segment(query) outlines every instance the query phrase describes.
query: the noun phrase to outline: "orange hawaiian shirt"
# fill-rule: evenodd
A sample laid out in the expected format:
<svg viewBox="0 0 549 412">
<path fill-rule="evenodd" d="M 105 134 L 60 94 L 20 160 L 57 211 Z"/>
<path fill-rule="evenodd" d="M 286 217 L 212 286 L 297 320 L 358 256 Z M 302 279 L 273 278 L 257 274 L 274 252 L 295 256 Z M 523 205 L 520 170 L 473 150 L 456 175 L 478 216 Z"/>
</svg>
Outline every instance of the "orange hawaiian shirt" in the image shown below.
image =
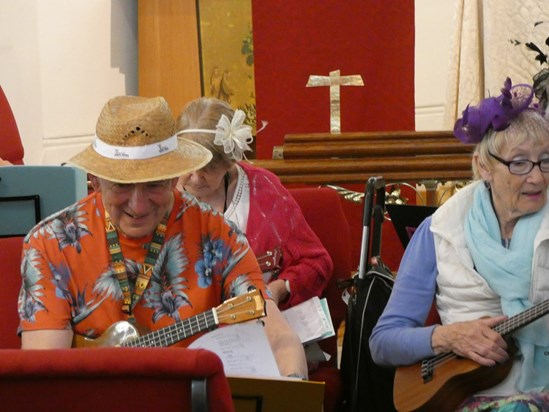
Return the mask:
<svg viewBox="0 0 549 412">
<path fill-rule="evenodd" d="M 77 334 L 92 338 L 101 336 L 111 324 L 121 320 L 128 320 L 128 315 L 122 311 L 123 293 L 112 266 L 105 232 L 105 215 L 100 193 L 94 193 L 79 202 L 47 218 L 35 227 L 25 238 L 22 265 L 23 282 L 19 299 L 20 331 L 71 328 Z M 168 220 L 166 236 L 147 287 L 133 311 L 137 324 L 147 330 L 153 331 L 207 311 L 229 298 L 243 294 L 253 289 L 259 289 L 266 298 L 266 288 L 256 259 L 243 234 L 220 214 L 191 196 L 174 191 L 175 201 Z M 147 246 L 153 237 L 130 239 L 119 233 L 119 239 L 131 290 L 147 253 Z M 196 336 L 182 340 L 181 344 L 187 346 Z"/>
</svg>

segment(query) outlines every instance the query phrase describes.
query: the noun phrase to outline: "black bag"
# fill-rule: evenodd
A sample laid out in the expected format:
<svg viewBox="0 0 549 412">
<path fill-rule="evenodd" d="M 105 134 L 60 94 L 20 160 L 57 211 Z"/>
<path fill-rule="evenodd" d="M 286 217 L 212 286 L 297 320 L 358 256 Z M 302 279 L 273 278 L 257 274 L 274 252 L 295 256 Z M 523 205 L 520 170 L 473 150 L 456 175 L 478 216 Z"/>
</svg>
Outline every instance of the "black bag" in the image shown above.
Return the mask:
<svg viewBox="0 0 549 412">
<path fill-rule="evenodd" d="M 391 293 L 394 281 L 393 275 L 380 259 L 381 233 L 384 212 L 385 192 L 385 183 L 382 177 L 373 177 L 368 180 L 365 191 L 364 203 L 363 234 L 359 271 L 352 279 L 342 282 L 342 287 L 350 287 L 350 295 L 344 333 L 341 362 L 341 370 L 344 386 L 344 405 L 347 412 L 369 411 L 374 412 L 388 412 L 395 411 L 393 400 L 393 384 L 395 368 L 388 368 L 376 365 L 372 359 L 369 347 L 369 339 L 372 331 L 384 309 Z M 377 264 L 371 265 L 370 256 L 377 257 Z M 373 215 L 373 230 L 370 235 L 370 225 Z"/>
</svg>

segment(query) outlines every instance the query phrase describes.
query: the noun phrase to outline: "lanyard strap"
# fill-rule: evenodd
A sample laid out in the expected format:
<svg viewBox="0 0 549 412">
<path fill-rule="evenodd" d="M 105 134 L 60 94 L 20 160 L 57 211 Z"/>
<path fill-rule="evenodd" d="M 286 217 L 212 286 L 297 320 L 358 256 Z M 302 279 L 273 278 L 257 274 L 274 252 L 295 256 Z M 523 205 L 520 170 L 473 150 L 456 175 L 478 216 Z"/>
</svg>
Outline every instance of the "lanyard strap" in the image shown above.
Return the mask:
<svg viewBox="0 0 549 412">
<path fill-rule="evenodd" d="M 136 281 L 133 294 L 130 293 L 130 288 L 124 258 L 116 229 L 109 214 L 105 210 L 105 226 L 108 246 L 111 258 L 112 265 L 123 293 L 123 303 L 122 308 L 123 312 L 131 316 L 133 309 L 143 294 L 152 275 L 153 269 L 165 238 L 167 227 L 168 214 L 165 215 L 163 219 L 156 228 L 152 240 L 147 247 L 147 254 L 144 262 L 140 267 L 139 273 Z"/>
</svg>

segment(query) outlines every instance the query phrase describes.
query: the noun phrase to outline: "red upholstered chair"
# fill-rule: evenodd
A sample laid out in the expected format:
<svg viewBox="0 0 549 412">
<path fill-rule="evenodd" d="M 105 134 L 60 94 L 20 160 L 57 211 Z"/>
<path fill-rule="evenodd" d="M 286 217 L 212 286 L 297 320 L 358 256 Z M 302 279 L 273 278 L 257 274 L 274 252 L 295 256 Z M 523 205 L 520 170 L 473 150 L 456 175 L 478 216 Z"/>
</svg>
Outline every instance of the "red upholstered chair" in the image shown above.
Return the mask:
<svg viewBox="0 0 549 412">
<path fill-rule="evenodd" d="M 17 329 L 19 322 L 19 318 L 17 310 L 17 301 L 21 284 L 20 266 L 21 264 L 21 253 L 23 241 L 23 237 L 5 237 L 7 238 L 0 238 L 0 298 L 1 305 L 0 310 L 0 349 L 13 348 L 20 348 L 21 344 L 20 339 L 17 335 Z"/>
<path fill-rule="evenodd" d="M 341 298 L 342 290 L 338 288 L 337 281 L 350 278 L 353 270 L 350 243 L 350 229 L 342 205 L 342 200 L 337 192 L 329 188 L 312 188 L 292 188 L 288 190 L 300 206 L 307 222 L 315 232 L 330 255 L 334 265 L 334 273 L 323 295 L 327 300 L 336 332 L 346 316 L 347 307 Z M 329 353 L 332 357 L 329 362 L 322 363 L 318 370 L 310 374 L 310 380 L 325 382 L 324 412 L 341 410 L 341 403 L 343 392 L 342 382 L 337 364 L 337 333 L 336 336 L 321 341 L 320 345 L 325 352 Z"/>
<path fill-rule="evenodd" d="M 62 411 L 72 410 L 85 411 L 215 411 L 234 411 L 229 384 L 225 376 L 221 360 L 212 352 L 202 349 L 195 350 L 180 348 L 91 348 L 87 349 L 43 350 L 0 350 L 0 395 L 3 410 L 16 410 L 20 412 L 41 410 Z"/>
<path fill-rule="evenodd" d="M 7 160 L 14 164 L 23 164 L 24 150 L 16 122 L 10 105 L 0 85 L 0 158 Z"/>
<path fill-rule="evenodd" d="M 213 353 L 202 349 L 194 350 L 179 348 L 101 348 L 40 351 L 21 350 L 17 329 L 19 321 L 17 310 L 17 300 L 21 283 L 20 266 L 23 237 L 0 238 L 0 301 L 2 305 L 0 311 L 0 397 L 4 410 L 33 411 L 47 406 L 46 410 L 113 411 L 127 410 L 138 411 L 160 410 L 181 411 L 234 411 L 229 384 L 224 373 L 221 360 Z"/>
</svg>

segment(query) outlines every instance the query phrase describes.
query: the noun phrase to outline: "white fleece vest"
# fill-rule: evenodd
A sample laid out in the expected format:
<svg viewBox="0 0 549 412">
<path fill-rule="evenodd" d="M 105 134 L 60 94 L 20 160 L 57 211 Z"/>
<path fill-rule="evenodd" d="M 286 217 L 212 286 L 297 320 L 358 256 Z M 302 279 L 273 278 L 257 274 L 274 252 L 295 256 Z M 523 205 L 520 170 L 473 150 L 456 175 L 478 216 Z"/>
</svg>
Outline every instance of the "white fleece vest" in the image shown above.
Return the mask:
<svg viewBox="0 0 549 412">
<path fill-rule="evenodd" d="M 464 223 L 468 212 L 472 204 L 475 188 L 483 182 L 475 182 L 462 189 L 448 200 L 443 206 L 436 211 L 432 218 L 431 231 L 433 232 L 438 271 L 437 280 L 437 308 L 443 324 L 476 319 L 485 316 L 494 316 L 502 314 L 499 296 L 492 291 L 485 280 L 474 269 L 472 258 L 467 248 L 464 231 Z M 530 292 L 530 300 L 535 303 L 549 298 L 549 217 L 545 216 L 534 242 L 534 251 L 532 284 Z M 501 384 L 483 393 L 493 395 L 506 395 L 515 393 L 514 384 L 518 370 L 516 362 L 513 370 Z M 548 328 L 549 331 L 549 316 L 546 316 Z"/>
</svg>

